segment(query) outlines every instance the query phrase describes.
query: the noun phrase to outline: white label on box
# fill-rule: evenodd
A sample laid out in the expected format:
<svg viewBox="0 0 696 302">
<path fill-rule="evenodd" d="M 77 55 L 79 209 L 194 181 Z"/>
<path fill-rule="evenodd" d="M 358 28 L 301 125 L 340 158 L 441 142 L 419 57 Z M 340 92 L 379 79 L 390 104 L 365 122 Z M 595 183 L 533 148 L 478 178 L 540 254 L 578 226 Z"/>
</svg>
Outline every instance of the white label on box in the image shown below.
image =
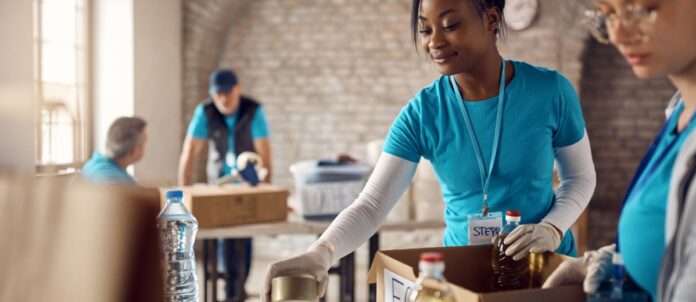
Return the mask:
<svg viewBox="0 0 696 302">
<path fill-rule="evenodd" d="M 387 269 L 384 269 L 384 302 L 404 302 L 408 300 L 409 295 L 414 291 L 415 285 L 410 281 L 392 272 Z"/>
<path fill-rule="evenodd" d="M 302 186 L 299 193 L 300 197 L 301 211 L 303 215 L 334 215 L 339 213 L 344 209 L 351 205 L 358 195 L 364 186 L 364 182 L 362 181 L 336 182 L 309 184 Z"/>
</svg>

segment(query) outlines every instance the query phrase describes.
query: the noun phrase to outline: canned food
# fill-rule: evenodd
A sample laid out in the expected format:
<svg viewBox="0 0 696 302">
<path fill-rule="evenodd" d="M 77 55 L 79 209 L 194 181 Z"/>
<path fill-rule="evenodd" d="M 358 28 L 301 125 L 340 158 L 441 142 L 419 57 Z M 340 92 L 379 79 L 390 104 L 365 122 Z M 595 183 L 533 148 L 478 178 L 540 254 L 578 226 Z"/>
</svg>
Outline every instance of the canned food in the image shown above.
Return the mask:
<svg viewBox="0 0 696 302">
<path fill-rule="evenodd" d="M 274 302 L 313 302 L 318 301 L 318 296 L 317 281 L 311 276 L 284 276 L 280 277 L 272 278 L 271 299 Z"/>
</svg>

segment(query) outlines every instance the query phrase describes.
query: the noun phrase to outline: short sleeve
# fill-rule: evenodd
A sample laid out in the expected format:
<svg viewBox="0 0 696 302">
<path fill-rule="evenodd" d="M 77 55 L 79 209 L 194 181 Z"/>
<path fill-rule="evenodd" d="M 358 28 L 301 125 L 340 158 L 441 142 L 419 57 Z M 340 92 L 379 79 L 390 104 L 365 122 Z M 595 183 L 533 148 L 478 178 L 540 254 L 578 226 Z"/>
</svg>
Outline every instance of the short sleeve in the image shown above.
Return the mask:
<svg viewBox="0 0 696 302">
<path fill-rule="evenodd" d="M 417 106 L 417 102 L 411 101 L 408 105 L 404 107 L 391 126 L 383 147 L 383 151 L 390 154 L 415 163 L 418 163 L 423 153 L 421 138 L 420 111 Z"/>
<path fill-rule="evenodd" d="M 585 130 L 585 123 L 578 95 L 570 82 L 561 75 L 557 74 L 558 82 L 559 96 L 558 103 L 558 126 L 554 134 L 553 141 L 554 148 L 560 148 L 572 145 L 579 141 L 583 138 Z"/>
<path fill-rule="evenodd" d="M 194 111 L 193 116 L 189 124 L 187 132 L 187 136 L 203 140 L 207 139 L 208 134 L 207 123 L 207 118 L 204 111 L 204 104 L 199 104 Z"/>
<path fill-rule="evenodd" d="M 262 106 L 259 106 L 256 111 L 251 125 L 252 137 L 254 140 L 268 138 L 270 134 L 268 123 Z"/>
</svg>

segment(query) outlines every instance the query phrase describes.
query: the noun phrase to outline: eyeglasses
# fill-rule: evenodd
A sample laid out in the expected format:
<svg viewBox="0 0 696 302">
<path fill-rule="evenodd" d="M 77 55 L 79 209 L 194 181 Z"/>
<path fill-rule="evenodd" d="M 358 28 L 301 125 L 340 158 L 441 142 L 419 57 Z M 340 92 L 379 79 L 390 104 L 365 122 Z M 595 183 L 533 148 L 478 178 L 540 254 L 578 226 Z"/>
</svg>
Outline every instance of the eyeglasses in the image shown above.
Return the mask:
<svg viewBox="0 0 696 302">
<path fill-rule="evenodd" d="M 657 12 L 653 9 L 647 9 L 638 5 L 629 4 L 621 11 L 617 13 L 604 13 L 598 9 L 590 10 L 586 10 L 585 15 L 584 24 L 588 27 L 591 34 L 600 42 L 606 44 L 610 43 L 610 30 L 615 31 L 620 24 L 623 27 L 630 39 L 637 42 L 648 42 L 653 33 L 654 29 L 654 25 L 657 19 Z"/>
</svg>

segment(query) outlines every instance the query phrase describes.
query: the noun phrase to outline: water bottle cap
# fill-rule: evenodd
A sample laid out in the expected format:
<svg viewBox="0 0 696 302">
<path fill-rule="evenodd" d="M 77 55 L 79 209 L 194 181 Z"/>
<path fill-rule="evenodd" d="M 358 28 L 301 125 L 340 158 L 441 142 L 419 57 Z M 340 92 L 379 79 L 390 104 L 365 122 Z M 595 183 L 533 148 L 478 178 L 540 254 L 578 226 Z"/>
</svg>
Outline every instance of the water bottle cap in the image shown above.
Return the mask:
<svg viewBox="0 0 696 302">
<path fill-rule="evenodd" d="M 431 263 L 437 262 L 441 262 L 443 261 L 443 257 L 441 253 L 435 252 L 425 252 L 427 253 L 422 253 L 420 257 L 420 261 Z"/>
<path fill-rule="evenodd" d="M 166 199 L 172 199 L 176 198 L 180 199 L 183 198 L 183 191 L 179 190 L 170 190 L 166 192 Z"/>
<path fill-rule="evenodd" d="M 515 222 L 520 223 L 521 221 L 521 215 L 519 211 L 515 210 L 510 210 L 506 211 L 506 216 L 505 218 L 507 223 L 511 222 Z"/>
<path fill-rule="evenodd" d="M 444 258 L 442 254 L 437 252 L 427 252 L 421 254 L 419 264 L 419 271 L 422 273 L 431 275 L 436 274 L 440 274 L 444 272 L 445 268 Z"/>
</svg>

